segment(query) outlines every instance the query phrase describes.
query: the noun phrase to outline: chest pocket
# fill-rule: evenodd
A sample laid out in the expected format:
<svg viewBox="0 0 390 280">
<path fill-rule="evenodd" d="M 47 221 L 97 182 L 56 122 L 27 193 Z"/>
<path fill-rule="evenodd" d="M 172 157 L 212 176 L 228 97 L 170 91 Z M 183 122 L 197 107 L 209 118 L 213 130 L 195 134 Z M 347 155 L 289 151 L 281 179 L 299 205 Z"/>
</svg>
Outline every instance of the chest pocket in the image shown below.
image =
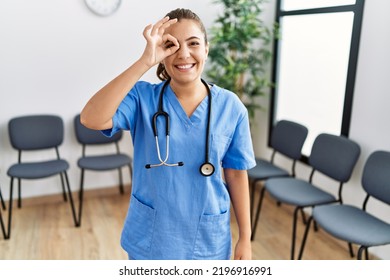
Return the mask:
<svg viewBox="0 0 390 280">
<path fill-rule="evenodd" d="M 231 141 L 231 138 L 227 136 L 220 134 L 212 134 L 211 137 L 211 144 L 210 155 L 214 158 L 215 158 L 220 162 L 222 161 L 227 151 Z"/>
</svg>

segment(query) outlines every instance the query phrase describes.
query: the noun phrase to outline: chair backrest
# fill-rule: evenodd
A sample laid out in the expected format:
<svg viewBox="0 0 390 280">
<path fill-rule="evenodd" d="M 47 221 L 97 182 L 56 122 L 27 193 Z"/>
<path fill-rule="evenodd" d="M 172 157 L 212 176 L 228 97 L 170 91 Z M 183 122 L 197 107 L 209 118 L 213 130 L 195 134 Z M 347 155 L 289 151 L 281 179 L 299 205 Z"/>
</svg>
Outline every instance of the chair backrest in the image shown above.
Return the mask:
<svg viewBox="0 0 390 280">
<path fill-rule="evenodd" d="M 279 120 L 275 126 L 272 131 L 270 142 L 270 146 L 276 151 L 292 159 L 297 160 L 301 158 L 301 153 L 303 145 L 307 137 L 308 133 L 308 129 L 304 126 L 300 124 L 291 121 L 283 120 Z"/>
<path fill-rule="evenodd" d="M 360 146 L 355 142 L 343 136 L 338 136 L 325 133 L 318 135 L 314 141 L 309 159 L 309 163 L 313 168 L 338 181 L 344 183 L 350 179 L 353 170 L 360 155 Z"/>
<path fill-rule="evenodd" d="M 53 115 L 30 115 L 28 116 L 22 116 L 11 119 L 8 124 L 9 134 L 11 145 L 18 150 L 34 150 L 52 148 L 57 147 L 62 144 L 64 136 L 64 126 L 61 117 Z"/>
<path fill-rule="evenodd" d="M 80 144 L 87 145 L 97 145 L 113 143 L 118 142 L 122 137 L 122 131 L 118 131 L 116 134 L 111 137 L 108 137 L 104 135 L 101 131 L 97 130 L 93 130 L 86 127 L 80 122 L 80 115 L 78 114 L 74 119 L 74 124 L 75 132 L 77 140 Z"/>
<path fill-rule="evenodd" d="M 365 191 L 370 195 L 375 198 L 388 204 L 390 204 L 390 152 L 386 151 L 374 151 L 368 158 L 366 162 L 363 170 L 362 181 L 362 185 Z"/>
</svg>

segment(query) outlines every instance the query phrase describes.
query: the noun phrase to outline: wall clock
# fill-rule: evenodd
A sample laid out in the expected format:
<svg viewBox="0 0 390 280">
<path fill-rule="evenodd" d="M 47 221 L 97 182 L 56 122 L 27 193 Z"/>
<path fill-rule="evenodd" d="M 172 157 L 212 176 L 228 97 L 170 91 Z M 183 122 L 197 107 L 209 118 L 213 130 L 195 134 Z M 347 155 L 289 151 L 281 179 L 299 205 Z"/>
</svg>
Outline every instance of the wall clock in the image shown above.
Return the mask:
<svg viewBox="0 0 390 280">
<path fill-rule="evenodd" d="M 107 16 L 111 15 L 118 10 L 119 7 L 121 3 L 121 0 L 84 0 L 87 7 L 94 13 L 100 16 Z"/>
</svg>

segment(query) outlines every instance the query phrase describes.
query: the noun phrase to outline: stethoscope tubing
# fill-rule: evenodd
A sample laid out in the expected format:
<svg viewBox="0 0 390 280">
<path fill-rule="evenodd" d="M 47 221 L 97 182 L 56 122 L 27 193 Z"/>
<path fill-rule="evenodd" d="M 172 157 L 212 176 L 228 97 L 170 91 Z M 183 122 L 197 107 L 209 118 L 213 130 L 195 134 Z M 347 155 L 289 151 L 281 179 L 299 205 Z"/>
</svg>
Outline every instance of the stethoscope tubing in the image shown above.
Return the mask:
<svg viewBox="0 0 390 280">
<path fill-rule="evenodd" d="M 170 138 L 168 134 L 166 137 L 166 152 L 167 150 L 166 156 L 164 160 L 162 160 L 160 152 L 158 140 L 158 136 L 156 135 L 155 137 L 156 147 L 158 158 L 160 162 L 159 164 L 150 164 L 146 165 L 146 168 L 158 167 L 163 165 L 171 167 L 176 166 L 182 166 L 185 164 L 182 162 L 180 162 L 172 164 L 167 163 L 167 161 L 169 157 L 169 140 Z"/>
<path fill-rule="evenodd" d="M 170 122 L 170 118 L 168 113 L 163 110 L 163 95 L 167 86 L 171 80 L 169 78 L 164 84 L 161 90 L 159 98 L 158 110 L 153 116 L 152 121 L 152 125 L 153 133 L 155 138 L 157 154 L 159 159 L 160 163 L 156 164 L 146 164 L 145 168 L 149 169 L 150 168 L 162 166 L 167 166 L 171 167 L 178 166 L 182 166 L 185 164 L 183 162 L 173 163 L 167 163 L 169 156 L 169 142 Z M 207 89 L 209 101 L 208 110 L 208 120 L 207 122 L 206 133 L 205 162 L 199 167 L 200 173 L 204 176 L 210 176 L 214 173 L 215 169 L 213 165 L 209 161 L 209 146 L 211 115 L 211 108 L 212 96 L 208 85 L 202 78 L 201 80 Z M 166 153 L 165 158 L 166 159 L 162 160 L 159 146 L 158 138 L 157 123 L 157 119 L 161 116 L 165 118 L 166 144 Z"/>
</svg>

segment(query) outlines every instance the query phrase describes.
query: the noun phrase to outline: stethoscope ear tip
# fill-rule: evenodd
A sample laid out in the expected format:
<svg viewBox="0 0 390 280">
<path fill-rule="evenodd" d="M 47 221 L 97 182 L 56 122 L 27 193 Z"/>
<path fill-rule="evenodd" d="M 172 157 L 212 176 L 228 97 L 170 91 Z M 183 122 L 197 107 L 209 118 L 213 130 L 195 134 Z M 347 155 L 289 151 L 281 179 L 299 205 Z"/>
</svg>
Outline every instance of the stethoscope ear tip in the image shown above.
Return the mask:
<svg viewBox="0 0 390 280">
<path fill-rule="evenodd" d="M 146 164 L 145 167 L 146 169 L 150 169 L 151 167 L 151 165 L 150 164 Z"/>
<path fill-rule="evenodd" d="M 178 162 L 178 166 L 183 166 L 185 164 L 182 162 Z"/>
</svg>

